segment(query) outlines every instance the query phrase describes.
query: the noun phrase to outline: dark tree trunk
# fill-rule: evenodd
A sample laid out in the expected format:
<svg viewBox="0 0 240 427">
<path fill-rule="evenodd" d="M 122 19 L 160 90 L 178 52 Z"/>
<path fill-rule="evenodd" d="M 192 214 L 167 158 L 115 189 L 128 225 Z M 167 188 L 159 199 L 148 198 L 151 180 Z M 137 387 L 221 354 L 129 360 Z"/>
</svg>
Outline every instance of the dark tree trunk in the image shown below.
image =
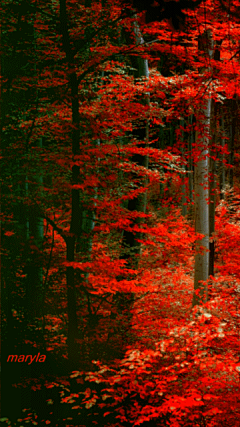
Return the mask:
<svg viewBox="0 0 240 427">
<path fill-rule="evenodd" d="M 133 268 L 138 266 L 138 257 L 140 253 L 141 245 L 138 240 L 141 238 L 141 234 L 124 231 L 123 236 L 123 248 L 129 248 L 133 256 L 126 255 L 122 255 L 121 258 L 131 260 L 132 266 Z M 133 137 L 140 141 L 144 141 L 145 142 L 139 146 L 141 147 L 145 147 L 149 136 L 148 123 L 144 120 L 139 120 L 138 122 L 133 124 Z M 149 77 L 148 62 L 147 60 L 140 57 L 131 57 L 135 69 L 134 76 L 136 80 L 143 78 L 147 79 Z M 128 201 L 128 210 L 131 211 L 141 212 L 146 213 L 147 197 L 147 191 L 146 191 L 135 198 Z M 148 169 L 148 156 L 137 154 L 132 157 L 132 162 L 139 166 L 142 166 Z M 134 21 L 134 30 L 136 45 L 139 45 L 144 43 L 138 24 Z M 149 104 L 149 95 L 147 94 L 139 101 L 144 104 Z M 144 188 L 147 184 L 147 179 L 143 177 L 142 184 Z M 135 220 L 135 224 L 139 224 L 143 221 L 139 218 Z"/>
<path fill-rule="evenodd" d="M 181 186 L 182 195 L 181 202 L 181 212 L 182 216 L 187 216 L 187 208 L 186 189 L 186 183 L 185 185 L 186 174 L 182 173 L 184 174 L 181 174 L 182 185 Z M 181 142 L 182 144 L 181 149 L 182 157 L 184 160 L 184 150 L 185 152 L 184 143 L 184 130 L 182 130 L 181 133 Z M 181 125 L 184 129 L 184 119 L 180 120 L 180 127 Z M 186 166 L 182 164 L 182 168 L 186 170 Z"/>
<path fill-rule="evenodd" d="M 89 260 L 92 248 L 92 242 L 90 234 L 94 226 L 93 216 L 90 211 L 85 209 L 82 203 L 83 195 L 80 194 L 80 190 L 73 188 L 71 192 L 72 205 L 71 212 L 71 220 L 69 237 L 66 239 L 67 245 L 67 262 L 74 262 L 75 258 L 76 252 L 81 252 L 85 259 Z M 60 22 L 62 37 L 63 48 L 68 62 L 69 74 L 69 79 L 71 95 L 72 109 L 72 122 L 73 126 L 72 135 L 72 145 L 73 163 L 76 155 L 80 155 L 80 117 L 79 110 L 78 81 L 77 74 L 71 71 L 74 67 L 74 55 L 69 37 L 67 12 L 66 5 L 66 0 L 60 0 Z M 66 271 L 67 287 L 68 317 L 68 357 L 71 368 L 74 364 L 79 363 L 76 340 L 78 336 L 77 300 L 76 299 L 76 285 L 80 280 L 80 276 L 75 274 L 73 266 L 68 266 Z M 79 166 L 73 164 L 72 171 L 72 185 L 79 184 L 81 181 Z M 90 0 L 85 6 L 91 6 Z"/>
<path fill-rule="evenodd" d="M 77 351 L 76 344 L 78 324 L 77 319 L 76 287 L 74 270 L 72 266 L 67 266 L 66 270 L 67 290 L 68 318 L 68 335 L 67 339 L 68 347 L 68 357 L 71 368 L 77 360 Z M 79 190 L 73 188 L 71 193 L 72 199 L 70 234 L 66 241 L 67 243 L 67 262 L 74 262 L 75 258 L 75 241 L 81 227 L 80 218 Z M 80 120 L 79 113 L 78 84 L 76 72 L 71 72 L 69 76 L 72 104 L 72 122 L 73 126 L 72 137 L 72 145 L 73 161 L 75 155 L 79 154 L 80 129 L 79 124 Z M 68 22 L 66 6 L 66 0 L 60 0 L 60 22 L 62 37 L 63 49 L 65 52 L 68 63 L 69 70 L 73 69 L 73 56 L 69 38 L 68 27 Z M 72 184 L 77 184 L 79 177 L 79 167 L 75 165 L 72 168 Z"/>
<path fill-rule="evenodd" d="M 215 247 L 215 243 L 213 238 L 213 234 L 215 230 L 215 216 L 216 194 L 216 161 L 214 158 L 215 153 L 214 148 L 216 144 L 216 121 L 217 117 L 216 110 L 216 105 L 213 101 L 212 108 L 212 117 L 211 130 L 212 138 L 210 150 L 209 169 L 209 202 L 210 200 L 209 209 L 209 234 L 210 238 L 209 245 L 209 275 L 214 276 L 214 267 Z"/>
<path fill-rule="evenodd" d="M 138 240 L 142 238 L 142 234 L 138 232 L 136 233 L 124 230 L 122 240 L 122 253 L 119 259 L 123 259 L 127 261 L 126 267 L 137 270 L 141 251 L 141 244 Z M 134 301 L 134 295 L 131 293 L 117 293 L 116 297 L 118 309 L 122 319 L 121 321 L 122 325 L 121 330 L 123 347 L 119 349 L 119 355 L 123 354 L 125 345 L 128 343 L 128 330 L 130 329 L 131 317 L 131 311 Z M 144 143 L 139 145 L 139 147 L 146 147 L 149 135 L 147 120 L 139 120 L 133 124 L 133 137 L 140 141 L 144 141 Z M 147 79 L 149 77 L 148 62 L 147 60 L 140 57 L 131 57 L 133 68 L 135 69 L 134 74 L 135 80 L 143 78 Z M 146 191 L 128 202 L 128 210 L 131 212 L 146 212 L 147 198 L 147 191 Z M 137 154 L 132 157 L 131 161 L 136 165 L 148 168 L 148 156 Z M 144 43 L 138 24 L 134 21 L 134 31 L 136 46 Z M 139 101 L 145 105 L 149 103 L 149 95 L 145 94 Z M 147 178 L 143 178 L 139 185 L 145 187 L 147 186 Z M 136 218 L 132 224 L 133 225 L 142 223 L 142 219 Z M 134 279 L 130 275 L 128 279 Z"/>
<path fill-rule="evenodd" d="M 233 169 L 234 163 L 234 143 L 236 130 L 236 126 L 237 120 L 236 114 L 233 110 L 232 112 L 233 116 L 230 124 L 230 130 L 229 149 L 229 153 L 230 151 L 229 158 L 229 164 L 232 166 L 229 171 L 229 184 L 230 188 L 233 188 L 233 179 L 234 173 Z M 232 100 L 232 105 L 233 109 L 235 108 L 236 100 Z"/>
<path fill-rule="evenodd" d="M 189 194 L 189 199 L 190 203 L 188 216 L 190 221 L 194 220 L 193 219 L 193 175 L 194 177 L 193 168 L 192 149 L 192 144 L 194 141 L 194 131 L 192 128 L 188 139 L 188 157 L 189 155 L 188 162 L 188 174 Z M 193 123 L 193 115 L 191 115 L 189 119 L 189 124 L 192 125 Z"/>
<path fill-rule="evenodd" d="M 77 313 L 76 296 L 75 281 L 74 268 L 70 266 L 66 269 L 67 289 L 67 300 L 68 306 L 67 304 L 68 318 L 68 333 L 67 340 L 68 346 L 68 356 L 69 362 L 71 369 L 77 362 L 77 356 L 78 354 L 76 341 L 78 328 Z M 68 237 L 66 241 L 67 243 L 67 262 L 73 262 L 74 260 L 75 240 L 74 236 L 72 237 Z"/>
<path fill-rule="evenodd" d="M 221 154 L 220 157 L 220 166 L 219 175 L 220 193 L 220 199 L 223 200 L 225 199 L 225 187 L 226 185 L 225 174 L 224 155 L 225 154 Z M 225 143 L 225 138 L 224 131 L 225 133 L 224 119 L 225 118 L 221 117 L 221 133 L 222 131 L 221 140 L 221 146 L 224 147 Z"/>
<path fill-rule="evenodd" d="M 30 322 L 35 317 L 41 317 L 43 313 L 43 251 L 44 229 L 43 218 L 38 213 L 38 209 L 35 205 L 28 207 L 28 213 L 25 217 L 25 224 L 26 236 L 28 241 L 29 251 L 29 261 L 26 267 L 27 276 L 26 281 L 26 292 L 27 314 Z M 30 181 L 29 185 L 26 181 L 25 192 L 26 192 L 25 196 L 28 196 L 28 191 L 37 191 L 41 193 L 43 190 L 43 177 L 41 168 L 33 176 L 29 176 Z M 36 145 L 37 147 L 42 148 L 42 138 L 38 138 Z M 30 184 L 33 179 L 34 184 Z"/>
</svg>

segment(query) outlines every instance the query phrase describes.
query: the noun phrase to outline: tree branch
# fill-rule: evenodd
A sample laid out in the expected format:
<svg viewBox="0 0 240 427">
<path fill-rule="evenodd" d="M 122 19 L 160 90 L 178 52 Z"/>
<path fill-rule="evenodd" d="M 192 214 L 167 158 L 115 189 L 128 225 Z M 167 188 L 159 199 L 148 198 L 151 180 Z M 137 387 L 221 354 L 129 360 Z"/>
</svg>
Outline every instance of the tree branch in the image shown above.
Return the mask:
<svg viewBox="0 0 240 427">
<path fill-rule="evenodd" d="M 66 243 L 68 235 L 68 234 L 63 231 L 60 227 L 58 227 L 54 221 L 45 215 L 41 215 L 40 213 L 40 216 L 46 220 L 59 235 L 63 238 Z"/>
</svg>

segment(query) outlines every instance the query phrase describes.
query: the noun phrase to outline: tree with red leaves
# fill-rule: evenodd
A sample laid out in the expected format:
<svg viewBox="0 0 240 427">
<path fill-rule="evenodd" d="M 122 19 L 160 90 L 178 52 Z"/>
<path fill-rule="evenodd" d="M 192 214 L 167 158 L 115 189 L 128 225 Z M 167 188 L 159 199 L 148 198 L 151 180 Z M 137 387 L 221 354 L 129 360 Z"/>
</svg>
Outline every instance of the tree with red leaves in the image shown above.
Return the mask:
<svg viewBox="0 0 240 427">
<path fill-rule="evenodd" d="M 121 2 L 74 1 L 44 2 L 17 2 L 5 1 L 3 5 L 3 95 L 4 107 L 2 117 L 3 145 L 2 216 L 3 330 L 6 343 L 14 336 L 11 351 L 25 351 L 19 343 L 42 345 L 46 352 L 55 354 L 57 361 L 68 359 L 68 368 L 75 371 L 69 378 L 41 385 L 47 388 L 61 389 L 54 416 L 49 410 L 40 415 L 46 424 L 69 425 L 68 419 L 76 409 L 74 425 L 85 424 L 85 414 L 94 423 L 125 426 L 147 424 L 181 426 L 235 426 L 239 421 L 238 403 L 239 359 L 239 259 L 237 246 L 239 231 L 237 199 L 239 192 L 238 158 L 239 36 L 240 27 L 236 15 L 238 4 L 234 4 L 234 16 L 218 2 L 158 2 L 146 8 L 151 17 L 144 21 L 141 16 L 146 5 L 123 9 Z M 27 321 L 28 306 L 36 304 L 35 292 L 27 292 L 32 285 L 26 264 L 43 268 L 43 281 L 38 288 L 41 314 Z M 216 225 L 210 236 L 215 242 L 215 277 L 210 277 L 207 263 L 209 246 L 208 205 L 214 199 Z M 229 162 L 234 172 L 227 179 L 230 186 L 234 185 L 234 195 L 226 189 L 226 200 L 220 200 L 217 179 L 223 166 L 228 170 L 228 157 L 235 146 L 235 161 Z M 26 232 L 29 213 L 45 222 L 43 248 L 36 244 L 36 234 L 31 228 Z M 194 225 L 191 216 L 181 215 L 183 202 L 188 213 L 194 200 L 196 212 Z M 173 33 L 164 18 L 174 21 L 179 16 L 185 27 L 178 21 L 178 31 Z M 229 103 L 237 106 L 233 124 L 230 119 Z M 215 164 L 210 178 L 208 171 L 210 157 Z M 170 6 L 174 3 L 178 12 L 170 16 Z M 209 195 L 210 181 L 214 177 L 216 184 Z M 194 195 L 191 186 L 188 175 L 194 177 Z M 220 52 L 218 60 L 211 50 Z M 215 103 L 214 113 L 209 104 Z M 221 115 L 224 109 L 224 127 Z"/>
</svg>

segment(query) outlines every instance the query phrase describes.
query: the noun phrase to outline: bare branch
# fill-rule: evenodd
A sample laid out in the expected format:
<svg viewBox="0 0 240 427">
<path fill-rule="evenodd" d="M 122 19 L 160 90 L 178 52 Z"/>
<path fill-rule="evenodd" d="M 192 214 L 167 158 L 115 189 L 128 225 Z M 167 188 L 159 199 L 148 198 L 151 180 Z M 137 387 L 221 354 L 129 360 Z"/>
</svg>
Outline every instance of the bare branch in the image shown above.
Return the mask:
<svg viewBox="0 0 240 427">
<path fill-rule="evenodd" d="M 54 221 L 45 215 L 41 215 L 40 213 L 40 216 L 46 220 L 52 227 L 65 241 L 66 243 L 68 235 L 68 234 L 63 231 L 60 227 L 58 227 Z"/>
</svg>

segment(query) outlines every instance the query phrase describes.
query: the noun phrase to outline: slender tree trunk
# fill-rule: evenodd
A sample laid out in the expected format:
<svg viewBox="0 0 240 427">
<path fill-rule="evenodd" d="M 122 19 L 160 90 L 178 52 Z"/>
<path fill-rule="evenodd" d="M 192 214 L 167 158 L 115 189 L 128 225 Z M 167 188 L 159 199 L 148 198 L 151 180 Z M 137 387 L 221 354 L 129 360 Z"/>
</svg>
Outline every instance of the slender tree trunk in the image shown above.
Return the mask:
<svg viewBox="0 0 240 427">
<path fill-rule="evenodd" d="M 225 187 L 226 185 L 225 174 L 224 155 L 225 154 L 221 154 L 220 157 L 220 172 L 219 176 L 220 190 L 220 198 L 221 200 L 225 200 Z M 225 144 L 224 131 L 225 133 L 224 119 L 225 118 L 221 117 L 221 133 L 222 131 L 221 140 L 221 145 L 223 148 Z"/>
<path fill-rule="evenodd" d="M 233 174 L 234 158 L 234 144 L 236 129 L 237 117 L 235 112 L 233 111 L 232 112 L 233 116 L 230 124 L 230 130 L 229 149 L 229 153 L 230 151 L 229 158 L 229 164 L 232 166 L 229 171 L 229 184 L 230 188 L 233 188 L 233 180 L 234 172 Z M 233 109 L 234 110 L 236 102 L 238 99 L 238 97 L 236 97 L 236 100 L 232 100 L 232 105 Z"/>
<path fill-rule="evenodd" d="M 201 146 L 200 160 L 197 161 L 195 167 L 195 232 L 203 234 L 203 238 L 196 242 L 195 268 L 194 287 L 193 307 L 207 301 L 207 285 L 203 283 L 208 279 L 209 267 L 209 216 L 208 193 L 208 140 L 206 138 L 197 141 Z M 210 98 L 207 102 L 207 106 L 205 110 L 205 118 L 204 125 L 209 126 L 210 122 L 211 101 Z"/>
<path fill-rule="evenodd" d="M 209 276 L 214 276 L 215 245 L 214 237 L 215 225 L 215 217 L 216 195 L 216 151 L 215 153 L 216 148 L 217 120 L 217 105 L 213 100 L 212 105 L 212 110 L 211 117 L 212 115 L 211 126 L 211 135 L 212 139 L 211 146 L 209 162 L 209 203 L 210 201 L 209 210 L 209 234 L 210 238 L 209 245 Z M 220 47 L 222 43 L 221 40 L 216 42 L 216 46 L 214 52 L 214 60 L 220 60 Z"/>
<path fill-rule="evenodd" d="M 188 139 L 188 157 L 189 155 L 188 162 L 188 174 L 189 194 L 189 202 L 190 200 L 189 212 L 188 216 L 191 222 L 193 219 L 193 168 L 192 149 L 192 144 L 194 141 L 194 132 L 192 128 Z M 193 115 L 191 115 L 189 119 L 189 124 L 192 125 L 193 123 Z"/>
<path fill-rule="evenodd" d="M 141 244 L 138 240 L 142 237 L 141 233 L 135 233 L 124 230 L 122 241 L 122 253 L 120 258 L 127 261 L 127 267 L 130 268 L 137 269 L 141 250 Z M 126 335 L 126 331 L 129 327 L 131 318 L 131 310 L 135 296 L 131 293 L 117 293 L 117 303 L 120 313 L 124 316 L 123 319 L 124 326 L 122 329 L 124 335 Z M 148 123 L 144 120 L 139 120 L 138 123 L 134 123 L 133 136 L 140 141 L 145 141 L 140 147 L 145 147 L 149 136 Z M 135 69 L 134 76 L 136 80 L 142 78 L 148 79 L 149 75 L 148 60 L 138 57 L 133 59 L 134 63 L 133 65 Z M 132 212 L 146 212 L 147 198 L 147 191 L 146 191 L 128 202 L 128 210 Z M 148 156 L 144 156 L 136 153 L 131 159 L 134 164 L 148 168 Z M 140 45 L 144 43 L 144 41 L 139 28 L 136 22 L 134 22 L 134 30 L 136 45 Z M 147 94 L 139 101 L 145 104 L 149 104 L 149 94 Z M 147 186 L 147 178 L 143 178 L 141 185 L 143 186 Z M 133 222 L 139 225 L 142 221 L 142 219 L 138 218 Z M 126 343 L 126 336 L 123 341 Z"/>
<path fill-rule="evenodd" d="M 42 316 L 43 300 L 43 249 L 44 229 L 43 218 L 38 215 L 35 206 L 28 208 L 28 215 L 25 219 L 26 233 L 29 241 L 30 259 L 29 265 L 27 267 L 27 279 L 26 277 L 27 285 L 27 311 L 30 318 Z M 43 188 L 43 176 L 40 168 L 35 175 L 29 178 L 34 180 L 34 184 L 29 183 L 30 187 L 34 185 L 33 190 L 41 192 Z M 42 138 L 39 137 L 35 145 L 39 148 L 42 148 Z M 28 184 L 26 181 L 26 196 L 28 191 Z"/>
<path fill-rule="evenodd" d="M 71 368 L 77 360 L 77 347 L 76 343 L 78 326 L 77 317 L 76 288 L 74 270 L 72 266 L 68 266 L 66 269 L 67 291 L 68 330 L 68 335 L 67 339 L 68 347 L 68 357 Z M 76 237 L 79 233 L 81 227 L 80 220 L 81 216 L 80 207 L 80 197 L 78 189 L 72 189 L 71 195 L 72 201 L 71 213 L 70 236 L 66 241 L 67 247 L 67 253 L 66 258 L 67 262 L 75 262 L 75 247 Z M 72 137 L 72 145 L 73 161 L 75 156 L 79 154 L 80 128 L 79 126 L 80 122 L 79 110 L 78 87 L 77 77 L 76 73 L 70 71 L 69 80 L 71 93 L 72 107 L 72 122 L 73 126 Z M 62 36 L 63 48 L 67 57 L 69 70 L 74 68 L 68 29 L 68 22 L 66 4 L 66 0 L 60 0 L 60 23 Z M 79 167 L 75 165 L 72 168 L 72 184 L 78 184 L 79 180 Z"/>
<path fill-rule="evenodd" d="M 73 267 L 69 266 L 66 270 L 67 290 L 67 295 L 68 327 L 68 333 L 67 337 L 68 351 L 68 358 L 70 366 L 73 367 L 77 361 L 77 346 L 76 341 L 78 328 L 77 313 L 76 295 L 75 278 L 74 271 Z M 75 257 L 74 258 L 75 252 L 75 237 L 73 236 L 66 239 L 67 247 L 67 255 L 66 257 L 68 262 L 74 261 Z"/>
<path fill-rule="evenodd" d="M 216 154 L 211 147 L 210 153 L 209 164 L 209 203 L 210 201 L 209 208 L 209 234 L 210 238 L 209 247 L 209 276 L 214 276 L 214 266 L 215 248 L 215 244 L 213 234 L 215 230 L 215 216 L 216 194 L 216 162 L 215 158 Z M 211 146 L 215 148 L 216 136 L 216 106 L 213 102 L 212 107 L 212 123 L 211 130 L 212 142 Z"/>
<path fill-rule="evenodd" d="M 203 113 L 202 125 L 207 135 L 202 137 L 197 133 L 196 138 L 196 142 L 199 148 L 199 156 L 195 166 L 195 229 L 197 233 L 201 233 L 204 237 L 196 242 L 195 268 L 193 306 L 200 305 L 208 300 L 208 290 L 206 282 L 208 278 L 209 270 L 209 203 L 208 199 L 209 193 L 209 167 L 208 163 L 209 149 L 209 136 L 211 112 L 211 99 L 209 94 Z M 211 36 L 209 32 L 208 32 L 203 35 L 201 41 L 202 45 L 199 45 L 211 59 L 213 52 L 213 45 Z"/>
<path fill-rule="evenodd" d="M 31 251 L 30 260 L 27 270 L 27 312 L 30 318 L 43 316 L 43 252 L 44 230 L 44 222 L 42 217 L 38 213 L 38 211 L 35 206 L 31 206 L 27 209 L 28 213 L 24 218 L 25 222 L 26 237 L 30 247 L 34 246 L 35 250 Z M 43 172 L 40 164 L 38 169 L 32 178 L 30 174 L 30 182 L 28 185 L 28 177 L 25 175 L 25 196 L 28 196 L 28 193 L 31 188 L 36 192 L 43 193 Z M 33 89 L 36 105 L 36 117 L 38 114 L 39 89 Z M 33 48 L 37 50 L 37 41 L 38 35 L 32 26 L 33 36 Z M 40 136 L 34 144 L 37 148 L 41 150 L 43 146 L 43 138 Z M 29 143 L 31 136 L 31 131 L 26 140 L 26 150 L 29 154 Z M 37 67 L 35 62 L 34 65 L 34 75 L 37 83 Z M 34 128 L 35 121 L 35 117 L 34 117 L 32 129 Z M 30 183 L 33 178 L 34 185 Z"/>
<path fill-rule="evenodd" d="M 137 268 L 141 245 L 137 240 L 142 237 L 140 233 L 136 233 L 124 231 L 123 236 L 123 248 L 129 248 L 132 255 L 127 254 L 120 257 L 123 259 L 128 259 L 129 263 L 129 267 Z M 147 120 L 139 120 L 139 122 L 134 124 L 133 136 L 140 141 L 144 141 L 146 142 L 140 146 L 145 148 L 149 134 Z M 129 200 L 128 205 L 128 210 L 146 213 L 147 197 L 147 192 L 143 193 L 133 199 Z M 134 73 L 135 80 L 143 78 L 148 79 L 149 75 L 148 60 L 138 57 L 136 63 L 134 63 L 135 67 L 137 62 L 137 68 Z M 132 162 L 142 167 L 148 168 L 148 156 L 137 154 L 132 157 Z M 141 34 L 138 24 L 134 21 L 134 30 L 136 45 L 140 45 L 144 43 L 144 40 Z M 149 104 L 149 94 L 145 94 L 145 97 L 140 100 L 144 104 Z M 147 185 L 147 179 L 145 178 L 142 183 L 143 187 Z M 138 224 L 142 222 L 141 218 L 134 221 Z"/>
<path fill-rule="evenodd" d="M 75 262 L 76 250 L 86 257 L 84 258 L 89 260 L 92 248 L 92 241 L 89 235 L 94 226 L 93 213 L 86 209 L 83 202 L 84 198 L 78 189 L 73 188 L 71 192 L 71 213 L 70 236 L 66 239 L 67 251 L 66 258 L 68 262 Z M 69 37 L 67 12 L 66 5 L 66 0 L 60 0 L 60 20 L 63 48 L 68 62 L 69 74 L 69 80 L 71 95 L 72 123 L 73 127 L 72 134 L 72 145 L 73 163 L 76 156 L 80 154 L 80 119 L 79 108 L 78 83 L 77 74 L 71 71 L 74 69 L 74 56 L 72 52 L 72 48 Z M 76 299 L 76 281 L 80 279 L 75 273 L 73 267 L 68 266 L 66 270 L 68 313 L 68 358 L 71 367 L 79 363 L 78 350 L 78 346 L 76 342 L 78 335 L 77 300 Z M 72 170 L 72 186 L 81 183 L 80 169 L 78 165 L 73 165 Z M 86 0 L 85 7 L 91 7 L 91 0 Z"/>
<path fill-rule="evenodd" d="M 137 269 L 138 261 L 136 257 L 140 254 L 140 244 L 137 239 L 141 238 L 141 234 L 124 231 L 123 236 L 123 246 L 132 249 L 133 256 L 131 258 L 133 262 L 133 267 L 134 265 Z M 147 192 L 144 193 L 133 199 L 128 202 L 128 210 L 146 213 L 147 197 Z M 135 129 L 133 130 L 133 134 L 138 140 L 148 142 L 148 124 L 144 121 L 140 121 L 140 123 L 135 125 Z M 135 79 L 144 78 L 149 78 L 148 60 L 144 59 L 140 57 L 137 57 L 137 63 L 138 67 L 135 73 Z M 138 165 L 143 167 L 148 168 L 148 156 L 147 156 L 137 154 L 132 157 L 132 162 Z M 139 45 L 145 43 L 141 35 L 140 30 L 136 22 L 134 24 L 134 29 L 136 44 Z M 149 95 L 145 94 L 145 98 L 140 101 L 144 104 L 149 103 Z M 147 179 L 144 179 L 142 183 L 143 187 L 147 185 Z M 136 223 L 140 223 L 142 221 L 137 218 Z M 140 146 L 146 146 L 144 144 Z"/>
<path fill-rule="evenodd" d="M 185 185 L 186 174 L 182 174 L 181 177 L 182 181 L 181 190 L 182 194 L 181 203 L 181 212 L 182 216 L 187 216 L 187 208 L 186 189 L 186 183 Z M 182 133 L 181 138 L 182 146 L 181 148 L 182 158 L 184 158 L 184 130 L 182 130 L 181 133 Z M 184 120 L 180 120 L 180 124 L 184 129 Z M 186 166 L 182 166 L 186 171 Z"/>
</svg>

